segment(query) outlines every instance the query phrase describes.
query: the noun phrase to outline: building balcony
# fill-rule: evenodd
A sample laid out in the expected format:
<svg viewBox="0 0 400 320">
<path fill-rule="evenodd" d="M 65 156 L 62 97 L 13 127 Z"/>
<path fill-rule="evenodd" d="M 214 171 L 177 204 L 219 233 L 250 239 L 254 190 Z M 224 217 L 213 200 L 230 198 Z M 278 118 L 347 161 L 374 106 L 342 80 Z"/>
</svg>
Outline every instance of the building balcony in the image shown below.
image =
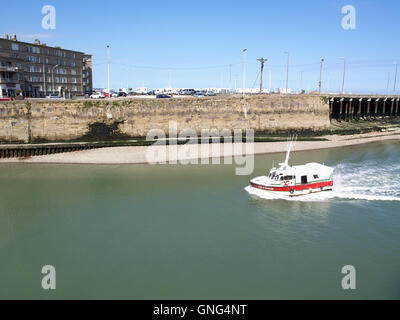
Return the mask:
<svg viewBox="0 0 400 320">
<path fill-rule="evenodd" d="M 20 81 L 16 79 L 6 78 L 0 78 L 0 84 L 18 84 L 19 82 Z"/>
<path fill-rule="evenodd" d="M 18 68 L 17 67 L 7 66 L 0 66 L 0 72 L 18 72 Z"/>
</svg>

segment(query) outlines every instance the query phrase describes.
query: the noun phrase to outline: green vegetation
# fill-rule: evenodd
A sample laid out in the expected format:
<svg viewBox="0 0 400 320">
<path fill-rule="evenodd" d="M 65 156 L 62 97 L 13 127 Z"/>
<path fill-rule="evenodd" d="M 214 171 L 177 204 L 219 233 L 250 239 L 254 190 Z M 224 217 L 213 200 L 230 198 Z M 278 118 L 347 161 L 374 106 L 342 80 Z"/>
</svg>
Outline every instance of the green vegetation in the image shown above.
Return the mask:
<svg viewBox="0 0 400 320">
<path fill-rule="evenodd" d="M 105 141 L 114 139 L 119 138 L 119 139 L 124 138 L 129 138 L 119 130 L 119 125 L 125 122 L 122 119 L 122 121 L 115 121 L 111 123 L 100 122 L 96 122 L 88 125 L 88 132 L 79 140 L 86 140 L 90 141 L 97 140 L 101 140 Z"/>
<path fill-rule="evenodd" d="M 321 100 L 325 103 L 323 104 L 329 104 L 329 97 L 325 96 L 320 96 Z"/>
<path fill-rule="evenodd" d="M 25 104 L 26 111 L 29 113 L 30 113 L 32 106 L 31 102 L 27 101 Z"/>
<path fill-rule="evenodd" d="M 84 101 L 83 106 L 88 108 L 93 107 L 93 102 L 91 101 Z"/>
</svg>

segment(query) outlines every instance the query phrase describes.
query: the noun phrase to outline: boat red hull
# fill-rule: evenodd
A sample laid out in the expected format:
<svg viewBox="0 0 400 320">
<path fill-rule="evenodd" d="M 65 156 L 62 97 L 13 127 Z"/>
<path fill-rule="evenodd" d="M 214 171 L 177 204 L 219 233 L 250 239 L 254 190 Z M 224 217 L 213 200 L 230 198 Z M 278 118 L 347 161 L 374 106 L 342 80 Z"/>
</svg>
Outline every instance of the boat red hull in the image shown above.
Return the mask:
<svg viewBox="0 0 400 320">
<path fill-rule="evenodd" d="M 280 187 L 266 186 L 260 185 L 255 183 L 251 183 L 252 187 L 260 189 L 269 191 L 282 192 L 288 192 L 303 191 L 307 190 L 320 189 L 329 187 L 333 187 L 333 181 L 322 181 L 324 182 L 319 182 L 308 184 L 289 186 Z"/>
</svg>

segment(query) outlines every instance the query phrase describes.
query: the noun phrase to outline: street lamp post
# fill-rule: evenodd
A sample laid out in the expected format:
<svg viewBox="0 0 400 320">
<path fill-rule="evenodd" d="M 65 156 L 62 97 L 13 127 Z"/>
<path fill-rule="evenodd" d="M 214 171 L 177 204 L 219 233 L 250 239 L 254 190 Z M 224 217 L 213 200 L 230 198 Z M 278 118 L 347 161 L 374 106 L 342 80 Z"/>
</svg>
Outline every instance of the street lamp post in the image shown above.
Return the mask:
<svg viewBox="0 0 400 320">
<path fill-rule="evenodd" d="M 247 49 L 243 49 L 244 60 L 243 67 L 243 97 L 245 94 L 245 89 L 246 73 L 246 63 L 247 53 Z"/>
<path fill-rule="evenodd" d="M 107 61 L 108 77 L 108 98 L 111 99 L 110 84 L 110 47 L 111 46 L 107 45 Z"/>
<path fill-rule="evenodd" d="M 55 65 L 52 69 L 52 90 L 54 94 L 55 89 L 54 80 L 54 69 L 58 67 L 58 65 Z"/>
<path fill-rule="evenodd" d="M 320 67 L 320 73 L 319 88 L 319 94 L 321 94 L 322 80 L 322 72 L 324 59 L 322 57 Z"/>
<path fill-rule="evenodd" d="M 344 94 L 345 79 L 346 71 L 346 60 L 343 56 L 341 59 L 343 59 L 344 63 L 343 77 L 342 84 L 342 94 Z"/>
<path fill-rule="evenodd" d="M 286 79 L 286 93 L 288 93 L 289 89 L 288 81 L 289 75 L 289 68 L 290 54 L 289 52 L 285 52 L 286 55 L 287 53 L 287 64 Z"/>
</svg>

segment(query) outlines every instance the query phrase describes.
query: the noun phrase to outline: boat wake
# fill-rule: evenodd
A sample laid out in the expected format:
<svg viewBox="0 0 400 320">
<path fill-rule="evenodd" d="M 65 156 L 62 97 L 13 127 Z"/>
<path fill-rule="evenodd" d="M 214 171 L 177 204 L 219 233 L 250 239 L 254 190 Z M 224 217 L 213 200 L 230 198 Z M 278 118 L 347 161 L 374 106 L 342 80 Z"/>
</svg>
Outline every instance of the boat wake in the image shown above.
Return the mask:
<svg viewBox="0 0 400 320">
<path fill-rule="evenodd" d="M 387 162 L 382 163 L 382 159 L 375 159 L 356 163 L 350 162 L 344 162 L 339 164 L 335 167 L 334 186 L 333 191 L 320 192 L 297 197 L 289 197 L 254 188 L 250 186 L 244 188 L 248 193 L 259 198 L 270 200 L 281 199 L 289 201 L 315 201 L 346 200 L 384 201 L 400 201 L 400 165 L 397 161 Z"/>
</svg>

